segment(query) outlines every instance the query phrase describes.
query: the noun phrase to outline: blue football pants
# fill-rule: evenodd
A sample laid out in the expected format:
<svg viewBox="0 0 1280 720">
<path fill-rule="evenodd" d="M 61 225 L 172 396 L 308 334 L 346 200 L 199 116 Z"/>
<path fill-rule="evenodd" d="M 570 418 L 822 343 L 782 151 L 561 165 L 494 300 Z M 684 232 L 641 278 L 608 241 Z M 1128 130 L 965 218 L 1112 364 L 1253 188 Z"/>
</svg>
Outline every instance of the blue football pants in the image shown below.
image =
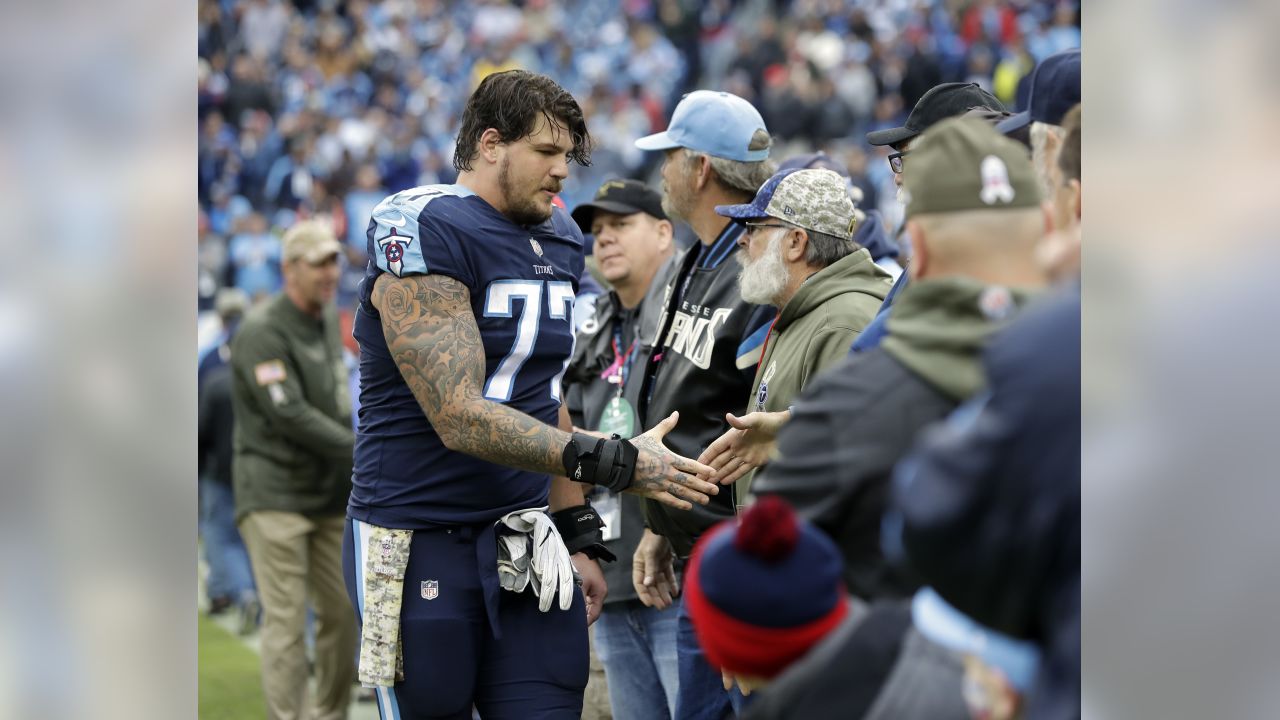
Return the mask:
<svg viewBox="0 0 1280 720">
<path fill-rule="evenodd" d="M 494 637 L 485 603 L 486 588 L 497 587 L 496 562 L 481 561 L 486 534 L 469 527 L 414 531 L 404 583 L 401 614 L 404 678 L 393 687 L 376 689 L 382 720 L 437 718 L 471 720 L 473 704 L 485 720 L 564 720 L 580 718 L 589 669 L 589 655 L 585 604 L 581 591 L 575 588 L 574 604 L 565 612 L 555 603 L 549 612 L 541 613 L 531 588 L 520 594 L 499 590 L 488 593 L 496 608 L 501 637 Z M 357 546 L 360 521 L 348 518 L 344 541 L 344 572 L 348 591 L 359 620 L 364 600 L 356 590 L 362 586 L 365 549 Z"/>
</svg>

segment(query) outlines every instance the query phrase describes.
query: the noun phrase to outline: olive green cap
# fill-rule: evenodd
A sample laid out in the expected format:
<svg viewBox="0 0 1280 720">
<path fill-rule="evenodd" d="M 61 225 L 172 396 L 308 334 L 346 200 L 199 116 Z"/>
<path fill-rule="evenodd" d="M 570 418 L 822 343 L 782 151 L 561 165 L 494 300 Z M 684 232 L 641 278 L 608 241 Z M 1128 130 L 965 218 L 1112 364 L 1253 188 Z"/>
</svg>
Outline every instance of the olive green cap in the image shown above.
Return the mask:
<svg viewBox="0 0 1280 720">
<path fill-rule="evenodd" d="M 1025 147 L 995 130 L 989 123 L 973 118 L 951 118 L 938 123 L 924 132 L 911 147 L 906 160 L 903 180 L 906 198 L 906 217 L 924 214 L 989 209 L 1019 209 L 1039 206 L 1041 198 L 1034 170 Z"/>
</svg>

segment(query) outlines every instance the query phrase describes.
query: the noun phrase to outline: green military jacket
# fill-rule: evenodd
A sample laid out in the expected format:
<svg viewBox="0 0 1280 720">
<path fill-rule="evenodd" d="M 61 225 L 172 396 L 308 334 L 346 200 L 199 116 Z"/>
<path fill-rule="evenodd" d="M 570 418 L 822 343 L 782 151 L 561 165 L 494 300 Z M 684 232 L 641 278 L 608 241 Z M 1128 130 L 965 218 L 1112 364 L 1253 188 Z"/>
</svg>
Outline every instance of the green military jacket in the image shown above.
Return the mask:
<svg viewBox="0 0 1280 720">
<path fill-rule="evenodd" d="M 354 435 L 351 426 L 351 405 L 336 309 L 328 306 L 321 320 L 306 314 L 282 293 L 249 310 L 231 345 L 234 421 L 232 470 L 237 519 L 252 511 L 271 510 L 314 515 L 343 514 L 351 488 Z"/>
<path fill-rule="evenodd" d="M 875 316 L 892 285 L 892 276 L 874 264 L 868 251 L 863 247 L 811 276 L 783 308 L 769 335 L 756 374 L 746 412 L 776 412 L 786 410 L 804 387 L 819 373 L 847 356 L 853 341 Z M 754 471 L 734 483 L 735 507 L 741 507 L 748 495 Z"/>
</svg>

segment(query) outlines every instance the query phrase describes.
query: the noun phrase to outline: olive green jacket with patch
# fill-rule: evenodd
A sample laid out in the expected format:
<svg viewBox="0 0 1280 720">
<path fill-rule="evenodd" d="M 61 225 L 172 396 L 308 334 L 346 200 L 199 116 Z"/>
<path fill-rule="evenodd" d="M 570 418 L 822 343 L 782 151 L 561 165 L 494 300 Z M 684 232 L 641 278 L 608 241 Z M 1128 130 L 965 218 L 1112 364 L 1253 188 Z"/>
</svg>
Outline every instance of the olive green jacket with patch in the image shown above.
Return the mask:
<svg viewBox="0 0 1280 720">
<path fill-rule="evenodd" d="M 776 412 L 786 410 L 804 387 L 818 374 L 846 357 L 853 341 L 876 315 L 893 282 L 889 274 L 874 264 L 868 251 L 863 247 L 809 277 L 783 308 L 768 337 L 745 412 Z M 735 506 L 742 507 L 749 491 L 754 471 L 734 483 Z"/>
<path fill-rule="evenodd" d="M 336 309 L 330 305 L 319 319 L 304 313 L 282 293 L 249 310 L 231 344 L 232 396 L 235 420 L 232 469 L 237 519 L 250 512 L 268 510 L 314 515 L 343 515 L 350 492 L 354 438 L 351 422 L 351 405 Z"/>
</svg>

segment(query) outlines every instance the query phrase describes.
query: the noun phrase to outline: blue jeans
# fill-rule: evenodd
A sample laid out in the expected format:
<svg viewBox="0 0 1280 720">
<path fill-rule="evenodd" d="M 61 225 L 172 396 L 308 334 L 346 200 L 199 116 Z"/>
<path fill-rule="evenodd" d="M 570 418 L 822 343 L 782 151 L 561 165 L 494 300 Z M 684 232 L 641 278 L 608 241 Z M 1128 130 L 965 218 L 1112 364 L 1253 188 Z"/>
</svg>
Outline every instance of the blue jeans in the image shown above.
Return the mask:
<svg viewBox="0 0 1280 720">
<path fill-rule="evenodd" d="M 679 676 L 680 680 L 675 720 L 721 720 L 727 717 L 734 717 L 745 705 L 744 697 L 736 686 L 730 691 L 724 690 L 721 672 L 710 665 L 698 643 L 692 623 L 687 611 L 684 595 L 679 599 L 677 643 Z"/>
<path fill-rule="evenodd" d="M 674 607 L 661 610 L 645 607 L 638 599 L 606 604 L 595 625 L 595 649 L 605 669 L 613 720 L 668 720 L 674 715 L 679 681 L 677 665 L 677 611 Z M 665 697 L 665 705 L 657 700 Z"/>
<path fill-rule="evenodd" d="M 199 483 L 200 529 L 203 538 L 205 555 L 209 570 L 207 580 L 207 593 L 210 598 L 227 597 L 238 603 L 244 591 L 251 591 L 255 588 L 248 554 L 235 523 L 235 511 L 233 491 L 230 486 L 216 481 L 201 479 Z"/>
</svg>

